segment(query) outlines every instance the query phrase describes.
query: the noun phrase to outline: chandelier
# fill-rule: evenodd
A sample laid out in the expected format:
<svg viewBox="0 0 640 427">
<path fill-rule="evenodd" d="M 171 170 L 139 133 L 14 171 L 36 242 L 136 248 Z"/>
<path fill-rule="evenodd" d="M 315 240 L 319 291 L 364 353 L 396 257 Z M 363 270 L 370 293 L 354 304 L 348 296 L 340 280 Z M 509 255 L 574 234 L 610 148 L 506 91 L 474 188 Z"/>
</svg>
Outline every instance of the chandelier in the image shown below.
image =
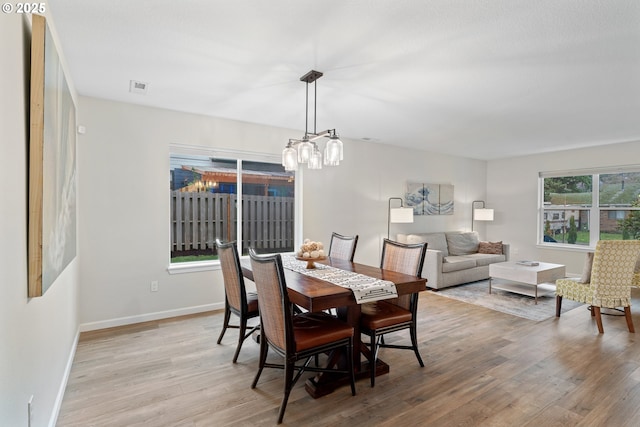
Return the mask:
<svg viewBox="0 0 640 427">
<path fill-rule="evenodd" d="M 282 164 L 286 171 L 294 171 L 298 169 L 298 164 L 307 164 L 308 169 L 322 169 L 323 164 L 326 166 L 337 166 L 343 158 L 343 143 L 338 137 L 335 129 L 331 129 L 320 132 L 316 132 L 316 121 L 317 79 L 324 75 L 322 72 L 311 70 L 299 79 L 306 83 L 305 128 L 305 133 L 302 139 L 290 139 L 282 153 Z M 314 82 L 313 132 L 309 132 L 308 126 L 309 118 L 309 84 Z M 322 138 L 329 138 L 322 153 L 316 141 Z"/>
</svg>

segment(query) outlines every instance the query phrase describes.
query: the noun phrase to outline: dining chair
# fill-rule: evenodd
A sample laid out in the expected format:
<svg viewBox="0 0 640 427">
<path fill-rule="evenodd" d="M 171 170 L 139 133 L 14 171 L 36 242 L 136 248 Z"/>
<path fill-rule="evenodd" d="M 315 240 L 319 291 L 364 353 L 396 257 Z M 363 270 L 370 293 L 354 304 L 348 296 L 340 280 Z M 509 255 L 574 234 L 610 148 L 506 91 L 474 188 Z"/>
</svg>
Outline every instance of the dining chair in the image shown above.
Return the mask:
<svg viewBox="0 0 640 427">
<path fill-rule="evenodd" d="M 261 330 L 259 368 L 251 387 L 255 388 L 264 367 L 284 369 L 285 376 L 284 393 L 278 416 L 278 425 L 282 422 L 290 392 L 297 381 L 305 371 L 338 373 L 349 376 L 352 395 L 356 395 L 352 352 L 354 329 L 344 322 L 324 312 L 309 312 L 293 314 L 293 306 L 289 299 L 282 262 L 280 254 L 266 255 L 257 255 L 254 250 L 250 249 L 251 266 L 254 274 L 260 308 Z M 309 366 L 315 355 L 334 351 L 341 348 L 345 348 L 348 370 L 324 368 Z M 266 363 L 268 348 L 284 358 L 284 364 Z M 305 361 L 301 364 L 295 364 L 299 361 Z"/>
<path fill-rule="evenodd" d="M 249 319 L 255 318 L 259 317 L 258 300 L 258 295 L 254 292 L 247 293 L 241 267 L 236 242 L 223 243 L 218 239 L 216 239 L 216 245 L 222 271 L 225 290 L 225 303 L 223 327 L 216 344 L 220 344 L 227 328 L 232 328 L 239 329 L 239 334 L 237 346 L 233 359 L 233 363 L 236 363 L 239 354 L 243 343 L 252 333 L 260 328 L 259 324 L 255 325 L 247 333 L 247 324 Z M 231 312 L 239 317 L 239 325 L 229 325 Z"/>
<path fill-rule="evenodd" d="M 640 240 L 599 240 L 596 245 L 590 279 L 586 284 L 574 279 L 560 279 L 556 281 L 556 317 L 560 317 L 563 297 L 590 305 L 591 315 L 595 317 L 599 333 L 604 333 L 601 315 L 601 308 L 608 308 L 615 309 L 619 307 L 623 307 L 628 328 L 631 333 L 635 332 L 630 309 L 631 301 L 631 288 L 633 281 L 635 266 L 640 254 Z"/>
<path fill-rule="evenodd" d="M 333 232 L 331 237 L 328 255 L 329 257 L 347 260 L 353 263 L 353 261 L 358 240 L 358 235 L 352 236 L 345 236 L 335 232 Z"/>
<path fill-rule="evenodd" d="M 380 347 L 413 350 L 421 367 L 425 367 L 419 352 L 417 340 L 417 319 L 418 293 L 413 293 L 388 300 L 384 300 L 363 304 L 360 325 L 361 331 L 370 336 L 370 352 L 369 359 L 371 388 L 375 385 L 377 354 Z M 380 268 L 420 277 L 427 248 L 427 242 L 415 244 L 404 244 L 384 238 Z M 409 328 L 411 342 L 411 346 L 389 344 L 385 343 L 383 336 L 388 333 L 394 332 Z"/>
</svg>

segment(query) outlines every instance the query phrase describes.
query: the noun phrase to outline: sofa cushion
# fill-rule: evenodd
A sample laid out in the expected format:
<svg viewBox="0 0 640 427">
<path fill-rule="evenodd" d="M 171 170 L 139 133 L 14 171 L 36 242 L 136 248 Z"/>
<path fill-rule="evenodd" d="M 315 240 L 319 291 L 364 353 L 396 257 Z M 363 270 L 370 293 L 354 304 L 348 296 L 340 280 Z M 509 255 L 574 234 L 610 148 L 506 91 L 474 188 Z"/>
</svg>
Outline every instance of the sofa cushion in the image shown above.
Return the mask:
<svg viewBox="0 0 640 427">
<path fill-rule="evenodd" d="M 506 261 L 505 255 L 501 254 L 485 254 L 478 253 L 474 254 L 465 255 L 466 258 L 474 259 L 477 266 L 486 266 L 493 263 L 502 262 Z"/>
<path fill-rule="evenodd" d="M 445 258 L 445 261 L 442 265 L 442 272 L 445 273 L 467 269 L 470 269 L 476 267 L 476 261 L 470 257 L 456 256 L 449 256 Z"/>
<path fill-rule="evenodd" d="M 451 255 L 457 256 L 470 254 L 478 252 L 479 237 L 477 232 L 445 232 L 449 253 Z"/>
<path fill-rule="evenodd" d="M 441 233 L 434 233 L 412 234 L 407 235 L 405 243 L 409 244 L 413 244 L 426 242 L 428 243 L 427 247 L 428 249 L 442 251 L 445 257 L 449 255 L 446 238 L 444 233 L 440 232 Z"/>
<path fill-rule="evenodd" d="M 496 242 L 488 242 L 480 241 L 478 247 L 478 253 L 485 254 L 502 254 L 503 250 L 502 241 Z"/>
</svg>

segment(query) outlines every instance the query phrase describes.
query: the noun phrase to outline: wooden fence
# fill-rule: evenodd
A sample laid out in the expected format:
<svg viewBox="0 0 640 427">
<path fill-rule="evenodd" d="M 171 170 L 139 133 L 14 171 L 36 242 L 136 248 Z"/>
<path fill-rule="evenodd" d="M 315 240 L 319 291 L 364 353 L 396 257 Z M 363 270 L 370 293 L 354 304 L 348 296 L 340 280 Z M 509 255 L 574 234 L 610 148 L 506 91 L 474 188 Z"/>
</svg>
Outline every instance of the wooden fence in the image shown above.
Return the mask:
<svg viewBox="0 0 640 427">
<path fill-rule="evenodd" d="M 171 253 L 187 251 L 208 251 L 214 248 L 216 238 L 226 241 L 236 240 L 237 207 L 237 196 L 233 194 L 217 194 L 205 192 L 185 192 L 173 191 L 171 199 Z M 243 254 L 249 247 L 269 252 L 292 251 L 294 243 L 294 197 L 250 196 L 244 195 L 242 201 L 242 244 Z"/>
</svg>

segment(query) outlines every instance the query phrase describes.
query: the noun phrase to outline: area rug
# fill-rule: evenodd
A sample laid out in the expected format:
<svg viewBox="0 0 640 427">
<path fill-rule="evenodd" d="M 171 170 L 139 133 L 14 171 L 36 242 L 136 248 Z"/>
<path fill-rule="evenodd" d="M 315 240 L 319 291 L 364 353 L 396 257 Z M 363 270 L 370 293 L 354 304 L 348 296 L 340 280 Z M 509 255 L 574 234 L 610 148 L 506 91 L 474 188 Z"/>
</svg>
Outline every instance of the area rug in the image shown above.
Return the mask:
<svg viewBox="0 0 640 427">
<path fill-rule="evenodd" d="M 555 316 L 555 295 L 552 293 L 548 295 L 538 297 L 538 304 L 536 305 L 533 297 L 522 295 L 500 290 L 493 289 L 490 295 L 488 291 L 489 287 L 487 280 L 446 288 L 433 293 L 440 296 L 454 299 L 468 303 L 484 307 L 497 311 L 520 317 L 535 321 L 541 321 L 549 318 Z M 562 314 L 584 304 L 565 299 L 562 301 Z"/>
</svg>

